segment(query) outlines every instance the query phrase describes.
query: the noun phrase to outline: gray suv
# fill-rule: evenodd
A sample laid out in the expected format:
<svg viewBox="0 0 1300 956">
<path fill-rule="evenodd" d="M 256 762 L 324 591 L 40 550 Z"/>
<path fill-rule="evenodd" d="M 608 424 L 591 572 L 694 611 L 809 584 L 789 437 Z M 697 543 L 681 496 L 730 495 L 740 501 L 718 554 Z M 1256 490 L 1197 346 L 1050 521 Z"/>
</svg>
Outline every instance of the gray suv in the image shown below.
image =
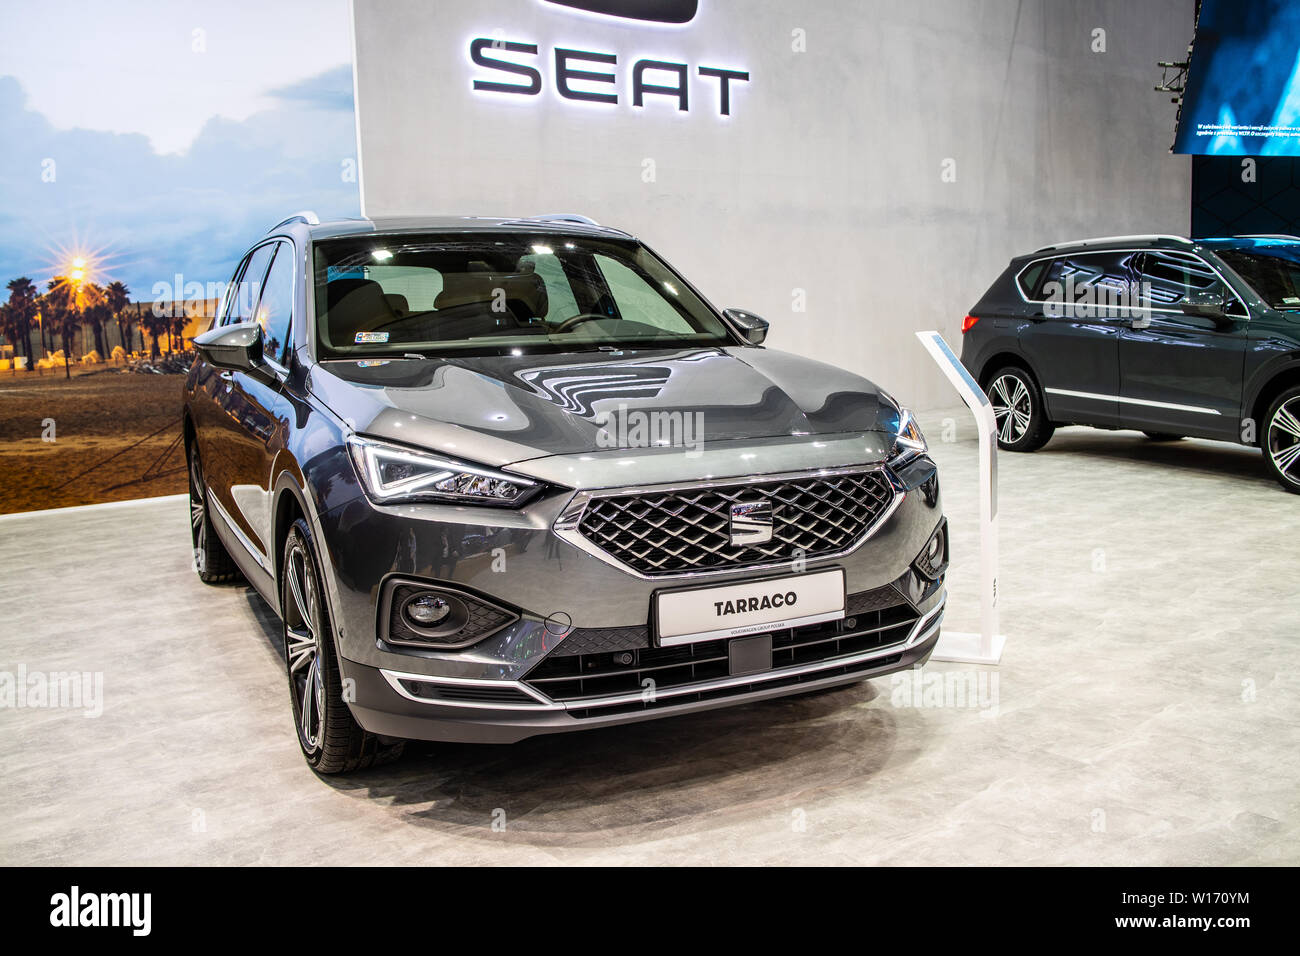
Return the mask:
<svg viewBox="0 0 1300 956">
<path fill-rule="evenodd" d="M 322 223 L 306 212 L 278 224 L 246 254 L 234 275 L 213 328 L 199 336 L 185 392 L 184 434 L 189 464 L 193 547 L 200 578 L 211 583 L 247 579 L 283 621 L 284 656 L 299 743 L 310 765 L 322 774 L 352 770 L 395 757 L 406 739 L 495 742 L 693 712 L 845 684 L 919 664 L 934 648 L 944 607 L 948 544 L 935 467 L 913 417 L 874 384 L 838 368 L 761 347 L 768 324 L 748 311 L 713 309 L 690 284 L 636 238 L 573 215 L 528 219 L 436 218 Z"/>
</svg>

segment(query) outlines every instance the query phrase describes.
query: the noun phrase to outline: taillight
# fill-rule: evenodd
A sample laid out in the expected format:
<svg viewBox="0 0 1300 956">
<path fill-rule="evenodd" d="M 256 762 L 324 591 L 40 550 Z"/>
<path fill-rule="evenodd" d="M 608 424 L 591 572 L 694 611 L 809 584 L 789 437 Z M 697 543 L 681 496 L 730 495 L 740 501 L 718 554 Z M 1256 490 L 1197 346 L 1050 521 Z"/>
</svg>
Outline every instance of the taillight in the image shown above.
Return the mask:
<svg viewBox="0 0 1300 956">
<path fill-rule="evenodd" d="M 968 331 L 979 321 L 978 317 L 972 315 L 968 315 L 964 317 L 962 324 L 961 331 L 964 335 Z"/>
</svg>

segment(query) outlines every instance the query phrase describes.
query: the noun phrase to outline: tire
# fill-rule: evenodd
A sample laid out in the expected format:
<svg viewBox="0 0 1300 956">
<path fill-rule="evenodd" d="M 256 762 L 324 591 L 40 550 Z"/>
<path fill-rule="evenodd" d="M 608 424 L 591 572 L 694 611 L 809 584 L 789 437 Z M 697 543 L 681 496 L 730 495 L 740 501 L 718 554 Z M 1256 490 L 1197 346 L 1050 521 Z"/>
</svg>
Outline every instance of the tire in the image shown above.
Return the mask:
<svg viewBox="0 0 1300 956">
<path fill-rule="evenodd" d="M 187 447 L 193 566 L 201 581 L 210 584 L 224 584 L 242 580 L 242 574 L 215 532 L 207 505 L 207 488 L 203 479 L 202 465 L 196 443 L 191 440 Z"/>
<path fill-rule="evenodd" d="M 1169 442 L 1182 440 L 1185 436 L 1170 433 L 1154 432 L 1147 431 L 1143 433 L 1148 439 L 1154 442 Z"/>
<path fill-rule="evenodd" d="M 315 548 L 309 525 L 300 517 L 292 525 L 285 541 L 280 586 L 285 663 L 296 735 L 305 760 L 319 774 L 347 773 L 398 759 L 405 743 L 383 744 L 378 737 L 365 731 L 356 721 L 343 698 L 342 687 Z"/>
<path fill-rule="evenodd" d="M 1269 471 L 1282 487 L 1289 492 L 1300 494 L 1300 387 L 1294 387 L 1284 392 L 1273 401 L 1266 417 L 1260 444 Z"/>
<path fill-rule="evenodd" d="M 986 391 L 993 406 L 998 429 L 998 445 L 1001 449 L 1017 452 L 1031 452 L 1039 449 L 1049 441 L 1056 427 L 1047 417 L 1041 392 L 1032 376 L 1021 367 L 1009 366 L 1000 369 L 989 377 Z"/>
</svg>

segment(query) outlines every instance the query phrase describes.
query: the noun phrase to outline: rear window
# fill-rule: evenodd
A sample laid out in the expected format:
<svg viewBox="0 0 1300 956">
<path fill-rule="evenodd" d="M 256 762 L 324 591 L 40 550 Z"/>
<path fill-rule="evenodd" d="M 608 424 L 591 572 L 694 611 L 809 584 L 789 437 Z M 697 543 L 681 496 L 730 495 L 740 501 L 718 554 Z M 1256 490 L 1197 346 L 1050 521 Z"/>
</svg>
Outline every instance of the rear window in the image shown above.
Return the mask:
<svg viewBox="0 0 1300 956">
<path fill-rule="evenodd" d="M 1033 298 L 1047 265 L 1047 261 L 1040 261 L 1032 264 L 1020 272 L 1017 278 L 1017 282 L 1025 298 Z"/>
</svg>

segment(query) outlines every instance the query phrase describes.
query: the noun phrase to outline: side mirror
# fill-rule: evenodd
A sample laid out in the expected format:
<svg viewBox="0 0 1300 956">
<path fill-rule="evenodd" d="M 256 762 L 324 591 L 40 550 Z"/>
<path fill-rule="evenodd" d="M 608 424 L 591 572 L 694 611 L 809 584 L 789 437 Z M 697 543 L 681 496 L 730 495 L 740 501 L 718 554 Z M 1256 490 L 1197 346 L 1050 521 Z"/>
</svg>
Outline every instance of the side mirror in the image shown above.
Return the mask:
<svg viewBox="0 0 1300 956">
<path fill-rule="evenodd" d="M 723 314 L 733 325 L 745 341 L 752 345 L 761 345 L 768 333 L 770 325 L 768 321 L 753 313 L 739 309 L 726 309 Z"/>
<path fill-rule="evenodd" d="M 263 364 L 261 327 L 255 322 L 245 322 L 211 329 L 197 336 L 192 342 L 200 357 L 214 367 L 239 371 L 250 371 Z"/>
<path fill-rule="evenodd" d="M 1227 303 L 1221 294 L 1215 293 L 1204 293 L 1189 296 L 1186 302 L 1181 305 L 1182 312 L 1186 315 L 1210 320 L 1220 327 L 1230 324 L 1232 320 L 1227 313 Z"/>
</svg>

